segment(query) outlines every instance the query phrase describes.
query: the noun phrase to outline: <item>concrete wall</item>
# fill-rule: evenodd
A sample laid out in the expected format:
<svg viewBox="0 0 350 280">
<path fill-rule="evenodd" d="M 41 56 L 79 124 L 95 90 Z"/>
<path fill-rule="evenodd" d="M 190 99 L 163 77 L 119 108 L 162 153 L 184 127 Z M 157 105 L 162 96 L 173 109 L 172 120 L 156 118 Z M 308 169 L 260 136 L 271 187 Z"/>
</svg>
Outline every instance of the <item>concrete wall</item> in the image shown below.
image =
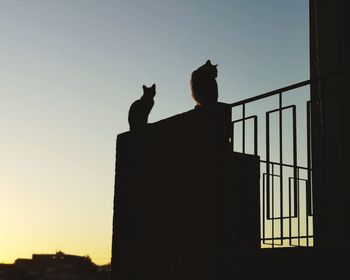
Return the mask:
<svg viewBox="0 0 350 280">
<path fill-rule="evenodd" d="M 191 279 L 232 279 L 232 252 L 237 252 L 242 248 L 248 252 L 256 249 L 259 245 L 259 158 L 252 156 L 246 156 L 232 152 L 229 140 L 231 115 L 230 108 L 224 105 L 206 110 L 193 110 L 150 125 L 143 130 L 118 135 L 117 144 L 112 260 L 112 279 L 148 279 L 152 280 Z"/>
</svg>

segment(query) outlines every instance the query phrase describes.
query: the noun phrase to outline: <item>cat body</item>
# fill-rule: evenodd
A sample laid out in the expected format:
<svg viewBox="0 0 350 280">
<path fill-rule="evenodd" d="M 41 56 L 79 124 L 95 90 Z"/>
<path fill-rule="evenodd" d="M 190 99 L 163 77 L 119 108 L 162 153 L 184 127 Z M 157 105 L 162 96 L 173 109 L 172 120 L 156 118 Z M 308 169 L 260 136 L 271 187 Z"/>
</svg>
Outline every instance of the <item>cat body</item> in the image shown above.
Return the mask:
<svg viewBox="0 0 350 280">
<path fill-rule="evenodd" d="M 154 103 L 154 97 L 156 93 L 156 87 L 154 83 L 151 87 L 147 87 L 143 84 L 143 94 L 140 99 L 139 99 L 132 103 L 129 110 L 128 119 L 130 130 L 136 130 L 142 128 L 146 126 L 148 122 L 148 118 L 149 114 L 153 107 Z"/>
<path fill-rule="evenodd" d="M 209 59 L 207 62 L 194 71 L 192 72 L 190 84 L 193 98 L 197 104 L 197 106 L 204 106 L 217 103 L 218 97 L 218 88 L 216 80 L 217 74 L 217 65 L 213 65 Z"/>
</svg>

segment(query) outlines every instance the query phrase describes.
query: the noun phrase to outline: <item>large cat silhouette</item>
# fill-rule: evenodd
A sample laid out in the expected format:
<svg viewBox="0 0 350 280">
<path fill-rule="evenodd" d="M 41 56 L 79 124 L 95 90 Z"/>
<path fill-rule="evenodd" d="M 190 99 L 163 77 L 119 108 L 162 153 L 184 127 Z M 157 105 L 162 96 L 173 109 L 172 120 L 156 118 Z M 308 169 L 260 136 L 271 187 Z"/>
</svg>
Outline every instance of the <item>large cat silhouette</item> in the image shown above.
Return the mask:
<svg viewBox="0 0 350 280">
<path fill-rule="evenodd" d="M 192 72 L 191 76 L 190 85 L 193 98 L 198 106 L 203 106 L 212 104 L 217 103 L 218 97 L 218 88 L 216 80 L 217 74 L 217 64 L 213 65 L 209 59 L 207 62 L 194 71 Z"/>
<path fill-rule="evenodd" d="M 148 122 L 148 117 L 150 112 L 153 107 L 154 103 L 154 97 L 156 93 L 156 86 L 154 83 L 151 87 L 147 87 L 143 84 L 143 94 L 140 99 L 139 99 L 132 103 L 129 110 L 128 119 L 130 130 L 136 130 L 142 128 L 146 126 Z"/>
</svg>

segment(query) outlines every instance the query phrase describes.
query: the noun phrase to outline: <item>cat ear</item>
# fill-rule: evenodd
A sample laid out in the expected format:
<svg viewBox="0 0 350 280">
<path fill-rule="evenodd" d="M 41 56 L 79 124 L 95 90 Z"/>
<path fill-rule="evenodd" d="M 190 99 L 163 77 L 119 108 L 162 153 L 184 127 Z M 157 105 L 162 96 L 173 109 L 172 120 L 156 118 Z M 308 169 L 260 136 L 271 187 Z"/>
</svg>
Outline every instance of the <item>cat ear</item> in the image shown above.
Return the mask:
<svg viewBox="0 0 350 280">
<path fill-rule="evenodd" d="M 217 67 L 219 65 L 217 64 L 213 65 L 210 60 L 207 60 L 206 64 L 204 65 L 209 66 Z"/>
<path fill-rule="evenodd" d="M 147 88 L 144 84 L 143 86 L 143 90 L 145 90 Z"/>
<path fill-rule="evenodd" d="M 154 85 L 153 83 L 152 88 L 155 89 L 156 87 L 155 83 Z"/>
</svg>

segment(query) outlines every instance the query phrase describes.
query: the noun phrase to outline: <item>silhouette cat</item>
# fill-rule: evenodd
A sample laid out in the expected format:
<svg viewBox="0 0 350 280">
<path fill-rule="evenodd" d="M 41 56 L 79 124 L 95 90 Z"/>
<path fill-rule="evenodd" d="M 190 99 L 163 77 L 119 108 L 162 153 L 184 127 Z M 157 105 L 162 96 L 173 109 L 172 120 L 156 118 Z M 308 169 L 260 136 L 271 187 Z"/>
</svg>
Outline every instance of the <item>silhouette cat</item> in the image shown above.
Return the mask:
<svg viewBox="0 0 350 280">
<path fill-rule="evenodd" d="M 156 86 L 154 83 L 151 87 L 147 87 L 143 84 L 143 94 L 140 99 L 139 99 L 132 103 L 129 110 L 128 119 L 130 130 L 135 130 L 146 126 L 148 122 L 148 117 L 151 110 L 154 104 L 154 97 L 156 93 Z"/>
<path fill-rule="evenodd" d="M 217 103 L 218 97 L 218 88 L 216 80 L 217 74 L 217 65 L 213 65 L 209 59 L 207 62 L 191 73 L 191 78 L 190 83 L 192 95 L 193 99 L 196 101 L 197 106 L 203 106 L 211 104 Z"/>
</svg>

